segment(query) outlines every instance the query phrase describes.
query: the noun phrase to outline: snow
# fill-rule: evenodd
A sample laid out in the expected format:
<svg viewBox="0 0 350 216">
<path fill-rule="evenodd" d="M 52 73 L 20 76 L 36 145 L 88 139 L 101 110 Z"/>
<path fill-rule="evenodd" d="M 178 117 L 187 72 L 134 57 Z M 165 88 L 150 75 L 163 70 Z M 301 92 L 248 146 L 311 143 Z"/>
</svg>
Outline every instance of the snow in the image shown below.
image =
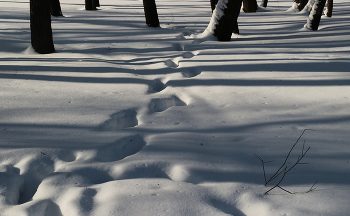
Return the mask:
<svg viewBox="0 0 350 216">
<path fill-rule="evenodd" d="M 216 7 L 213 12 L 213 15 L 208 26 L 206 30 L 210 32 L 213 35 L 216 28 L 216 27 L 219 23 L 219 21 L 224 14 L 224 9 L 228 8 L 227 7 L 228 0 L 219 0 L 217 3 Z"/>
<path fill-rule="evenodd" d="M 305 6 L 301 12 L 307 13 L 312 11 L 313 8 L 315 3 L 316 3 L 316 0 L 312 0 L 308 1 L 308 2 Z"/>
<path fill-rule="evenodd" d="M 302 13 L 286 13 L 293 3 L 289 1 L 269 1 L 267 8 L 256 13 L 241 13 L 238 20 L 241 35 L 232 35 L 231 42 L 217 42 L 206 29 L 212 17 L 209 1 L 200 0 L 184 1 L 158 0 L 157 5 L 161 28 L 150 28 L 145 24 L 142 2 L 138 0 L 102 1 L 100 10 L 94 11 L 81 10 L 85 5 L 65 0 L 60 1 L 64 17 L 52 17 L 52 27 L 56 53 L 45 55 L 36 54 L 30 46 L 29 7 L 28 1 L 1 1 L 0 31 L 0 215 L 52 216 L 113 215 L 173 215 L 298 216 L 302 215 L 321 216 L 338 216 L 349 215 L 350 177 L 350 133 L 350 41 L 349 4 L 343 0 L 334 2 L 333 18 L 322 17 L 318 32 L 303 29 L 308 17 Z M 295 163 L 305 140 L 305 148 L 311 147 L 300 164 L 287 174 L 280 186 L 295 194 L 289 194 L 278 188 L 264 195 L 276 182 L 265 186 L 261 163 L 254 153 L 266 161 L 275 160 L 265 165 L 267 177 L 277 170 L 304 129 L 308 129 L 293 151 L 286 165 Z M 316 181 L 315 189 L 305 194 Z"/>
</svg>

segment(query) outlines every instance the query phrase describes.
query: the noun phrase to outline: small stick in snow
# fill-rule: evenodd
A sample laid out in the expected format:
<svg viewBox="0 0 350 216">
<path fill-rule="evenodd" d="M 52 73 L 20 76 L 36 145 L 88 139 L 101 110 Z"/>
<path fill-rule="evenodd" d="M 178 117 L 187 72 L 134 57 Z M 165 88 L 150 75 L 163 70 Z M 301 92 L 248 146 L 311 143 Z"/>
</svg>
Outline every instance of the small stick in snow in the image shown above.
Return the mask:
<svg viewBox="0 0 350 216">
<path fill-rule="evenodd" d="M 266 177 L 265 164 L 273 161 L 265 161 L 258 156 L 259 155 L 254 154 L 261 162 L 264 176 L 265 186 L 277 178 L 282 175 L 282 176 L 277 184 L 265 192 L 264 194 L 268 193 L 277 187 L 284 191 L 288 193 L 293 194 L 293 193 L 287 190 L 280 186 L 280 184 L 284 179 L 287 173 L 291 171 L 296 165 L 301 164 L 309 164 L 307 163 L 302 163 L 300 162 L 304 157 L 306 154 L 310 149 L 310 147 L 308 147 L 305 151 L 305 140 L 302 147 L 301 153 L 298 157 L 296 162 L 290 167 L 289 168 L 286 164 L 290 156 L 290 155 L 294 148 L 300 140 L 305 132 L 308 130 L 313 130 L 311 129 L 304 129 L 304 130 L 301 134 L 297 140 L 293 145 L 289 151 L 283 163 L 275 173 L 268 179 Z M 315 189 L 313 188 L 316 183 L 316 181 L 307 192 L 307 193 L 313 190 Z"/>
<path fill-rule="evenodd" d="M 308 193 L 314 190 L 315 190 L 317 189 L 313 187 L 316 185 L 317 181 L 310 187 L 310 189 L 305 193 Z"/>
</svg>

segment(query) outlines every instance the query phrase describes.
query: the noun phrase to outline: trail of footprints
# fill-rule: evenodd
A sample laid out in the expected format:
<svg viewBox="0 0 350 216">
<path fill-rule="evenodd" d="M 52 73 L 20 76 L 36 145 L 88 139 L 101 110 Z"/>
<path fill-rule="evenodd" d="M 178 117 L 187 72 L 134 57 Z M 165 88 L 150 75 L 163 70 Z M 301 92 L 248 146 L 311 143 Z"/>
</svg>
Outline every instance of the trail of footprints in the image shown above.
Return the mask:
<svg viewBox="0 0 350 216">
<path fill-rule="evenodd" d="M 30 156 L 16 164 L 18 167 L 0 164 L 0 178 L 4 177 L 9 180 L 12 193 L 1 193 L 0 197 L 4 197 L 4 202 L 11 205 L 22 204 L 34 200 L 37 192 L 48 190 L 53 190 L 51 185 L 62 186 L 81 186 L 86 187 L 81 192 L 80 200 L 76 200 L 80 205 L 80 212 L 87 214 L 92 210 L 93 202 L 93 197 L 97 194 L 96 189 L 86 188 L 93 184 L 100 184 L 117 179 L 150 178 L 156 177 L 191 182 L 191 176 L 182 176 L 186 168 L 176 166 L 165 172 L 165 166 L 158 163 L 145 165 L 138 162 L 119 167 L 119 172 L 112 177 L 107 170 L 102 170 L 98 167 L 84 165 L 87 161 L 108 162 L 119 161 L 127 157 L 135 154 L 142 150 L 147 144 L 143 137 L 139 135 L 133 135 L 101 147 L 96 150 L 90 150 L 73 152 L 66 150 L 55 152 L 57 159 L 67 164 L 60 167 L 55 167 L 54 159 L 47 155 L 35 156 Z M 137 108 L 130 108 L 113 114 L 104 122 L 97 127 L 97 131 L 116 131 L 122 129 L 134 127 L 138 125 Z M 147 108 L 149 114 L 165 111 L 174 106 L 186 106 L 187 104 L 175 95 L 165 98 L 155 98 L 150 101 Z M 178 68 L 180 60 L 189 59 L 197 55 L 197 52 L 186 52 L 184 44 L 174 43 L 173 47 L 175 51 L 183 52 L 181 56 L 173 59 L 169 59 L 165 61 L 165 65 L 170 68 Z M 167 87 L 160 79 L 155 79 L 150 84 L 147 93 L 152 94 L 160 92 Z M 38 206 L 56 212 L 60 210 L 57 204 L 44 201 L 39 201 L 33 205 Z M 185 78 L 190 78 L 198 75 L 202 72 L 196 68 L 188 68 L 181 74 Z M 9 182 L 0 182 L 1 186 Z M 26 187 L 29 183 L 32 187 Z"/>
<path fill-rule="evenodd" d="M 198 52 L 196 51 L 191 52 L 189 51 L 185 51 L 185 45 L 177 43 L 176 42 L 173 46 L 174 50 L 183 52 L 181 56 L 172 59 L 168 59 L 164 62 L 167 67 L 172 68 L 178 68 L 179 66 L 180 61 L 184 59 L 188 59 L 192 58 L 197 55 L 198 55 Z M 197 68 L 185 68 L 184 70 L 186 71 L 182 72 L 183 77 L 188 78 L 194 77 L 199 75 L 202 72 Z"/>
<path fill-rule="evenodd" d="M 99 125 L 98 129 L 102 131 L 112 131 L 127 128 L 134 127 L 138 125 L 137 110 L 132 108 L 120 111 L 111 115 L 110 118 L 100 125 Z M 151 114 L 157 112 L 162 112 L 174 106 L 186 106 L 187 104 L 182 100 L 175 95 L 173 95 L 167 98 L 156 98 L 152 99 L 148 105 L 148 113 Z M 182 59 L 191 58 L 199 54 L 196 51 L 192 52 L 185 52 L 185 45 L 176 42 L 173 46 L 174 50 L 177 51 L 184 52 L 181 57 L 178 57 L 173 59 L 169 59 L 164 62 L 167 67 L 172 68 L 178 68 L 179 63 Z M 168 86 L 159 79 L 154 79 L 149 85 L 147 93 L 152 94 L 160 92 L 164 90 Z M 191 68 L 184 69 L 186 70 L 181 73 L 184 78 L 191 78 L 199 75 L 202 71 L 198 68 Z"/>
</svg>

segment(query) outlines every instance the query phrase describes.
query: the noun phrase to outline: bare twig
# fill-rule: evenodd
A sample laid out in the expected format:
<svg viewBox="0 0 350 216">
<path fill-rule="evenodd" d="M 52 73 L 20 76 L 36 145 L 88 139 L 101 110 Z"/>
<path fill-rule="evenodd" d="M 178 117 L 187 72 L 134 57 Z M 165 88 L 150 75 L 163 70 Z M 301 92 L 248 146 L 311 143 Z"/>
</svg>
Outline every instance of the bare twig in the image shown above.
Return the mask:
<svg viewBox="0 0 350 216">
<path fill-rule="evenodd" d="M 267 191 L 264 193 L 266 194 L 272 190 L 277 187 L 281 187 L 279 185 L 283 180 L 286 174 L 286 172 L 285 172 L 287 168 L 287 167 L 282 171 L 283 173 L 283 175 L 279 182 L 273 187 L 271 188 Z"/>
<path fill-rule="evenodd" d="M 316 186 L 317 180 L 310 188 L 306 193 L 308 193 L 316 189 L 315 187 L 314 189 L 315 184 Z"/>
<path fill-rule="evenodd" d="M 263 172 L 264 176 L 265 183 L 266 185 L 266 176 L 265 167 L 265 163 L 273 162 L 273 160 L 271 161 L 264 162 L 266 161 L 264 161 L 258 156 L 254 153 L 254 154 L 262 163 Z"/>
<path fill-rule="evenodd" d="M 261 161 L 262 165 L 263 173 L 264 174 L 265 186 L 277 178 L 282 175 L 282 176 L 277 184 L 276 184 L 264 193 L 266 194 L 268 193 L 277 187 L 284 191 L 288 193 L 293 194 L 293 193 L 280 186 L 280 184 L 284 179 L 287 173 L 291 171 L 296 165 L 301 164 L 309 164 L 307 163 L 302 163 L 300 162 L 304 157 L 310 149 L 310 147 L 308 147 L 305 151 L 305 140 L 301 149 L 301 153 L 298 157 L 296 162 L 290 167 L 289 168 L 286 164 L 294 148 L 300 140 L 305 132 L 305 131 L 309 130 L 313 130 L 311 129 L 304 129 L 303 131 L 297 140 L 293 145 L 289 151 L 283 163 L 272 176 L 268 179 L 266 178 L 265 163 L 273 162 L 271 161 L 265 161 L 258 156 L 259 155 L 253 154 Z M 316 183 L 316 181 L 306 193 L 310 192 L 315 189 L 313 188 Z"/>
<path fill-rule="evenodd" d="M 281 174 L 280 170 L 284 167 L 292 151 L 299 141 L 305 132 L 305 131 L 309 130 L 313 130 L 311 129 L 304 129 L 303 131 L 297 140 L 293 145 L 286 157 L 284 162 L 281 166 L 272 176 L 269 180 L 265 182 L 265 186 L 266 185 L 270 182 L 274 180 L 278 176 Z M 305 155 L 306 153 L 309 149 L 305 152 L 305 154 L 302 153 L 302 155 Z M 298 163 L 300 161 L 299 159 Z"/>
</svg>

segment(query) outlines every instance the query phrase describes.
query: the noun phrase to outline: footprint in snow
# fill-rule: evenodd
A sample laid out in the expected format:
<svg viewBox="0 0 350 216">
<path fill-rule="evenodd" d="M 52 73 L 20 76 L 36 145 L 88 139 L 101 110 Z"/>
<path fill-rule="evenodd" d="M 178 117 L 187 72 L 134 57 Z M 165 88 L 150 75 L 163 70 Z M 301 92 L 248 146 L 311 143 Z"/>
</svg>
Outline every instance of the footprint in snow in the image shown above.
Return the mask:
<svg viewBox="0 0 350 216">
<path fill-rule="evenodd" d="M 111 131 L 137 126 L 138 124 L 137 113 L 135 109 L 126 109 L 111 115 L 109 119 L 104 122 L 100 125 L 98 127 L 99 130 L 106 131 Z"/>
<path fill-rule="evenodd" d="M 94 204 L 94 196 L 97 194 L 97 190 L 92 188 L 87 188 L 82 191 L 79 201 L 79 205 L 82 212 L 82 215 L 87 215 L 92 211 Z"/>
<path fill-rule="evenodd" d="M 155 93 L 160 92 L 166 88 L 167 86 L 159 79 L 155 79 L 151 84 L 149 87 L 148 92 L 149 93 Z"/>
<path fill-rule="evenodd" d="M 133 155 L 142 150 L 147 143 L 145 141 L 142 136 L 138 135 L 133 135 L 117 141 L 117 142 L 100 147 L 97 151 L 96 158 L 98 161 L 105 162 L 117 161 L 129 156 Z"/>
<path fill-rule="evenodd" d="M 193 52 L 186 52 L 182 55 L 184 59 L 185 58 L 191 58 L 195 56 L 195 53 Z"/>
<path fill-rule="evenodd" d="M 162 112 L 166 110 L 171 107 L 176 106 L 185 106 L 187 105 L 184 101 L 180 100 L 177 96 L 173 95 L 172 97 L 168 98 L 158 98 L 152 99 L 148 106 L 149 110 L 149 113 L 160 112 Z"/>
<path fill-rule="evenodd" d="M 182 73 L 183 77 L 187 78 L 191 78 L 199 75 L 199 73 L 200 75 L 202 71 L 198 68 L 188 68 L 187 71 L 183 72 Z"/>
<path fill-rule="evenodd" d="M 22 176 L 18 174 L 11 172 L 2 172 L 1 170 L 0 175 L 0 206 L 7 205 L 17 205 L 19 202 L 20 195 L 24 190 L 25 178 Z M 4 165 L 0 165 L 0 169 L 2 170 L 3 166 Z"/>
<path fill-rule="evenodd" d="M 180 65 L 178 65 L 178 61 L 176 62 L 174 62 L 175 58 L 174 60 L 170 59 L 169 59 L 164 62 L 167 67 L 172 68 L 176 68 Z"/>
<path fill-rule="evenodd" d="M 26 186 L 18 201 L 20 205 L 21 204 L 25 203 L 31 200 L 36 192 L 38 187 L 45 178 L 51 174 L 55 172 L 55 168 L 53 159 L 49 157 L 45 156 L 41 156 L 39 157 L 35 155 L 31 155 L 24 158 L 15 165 L 20 169 L 21 176 L 23 176 L 25 180 L 25 184 Z"/>
<path fill-rule="evenodd" d="M 185 50 L 185 46 L 182 44 L 177 43 L 173 44 L 173 47 L 175 51 L 184 51 Z"/>
</svg>

